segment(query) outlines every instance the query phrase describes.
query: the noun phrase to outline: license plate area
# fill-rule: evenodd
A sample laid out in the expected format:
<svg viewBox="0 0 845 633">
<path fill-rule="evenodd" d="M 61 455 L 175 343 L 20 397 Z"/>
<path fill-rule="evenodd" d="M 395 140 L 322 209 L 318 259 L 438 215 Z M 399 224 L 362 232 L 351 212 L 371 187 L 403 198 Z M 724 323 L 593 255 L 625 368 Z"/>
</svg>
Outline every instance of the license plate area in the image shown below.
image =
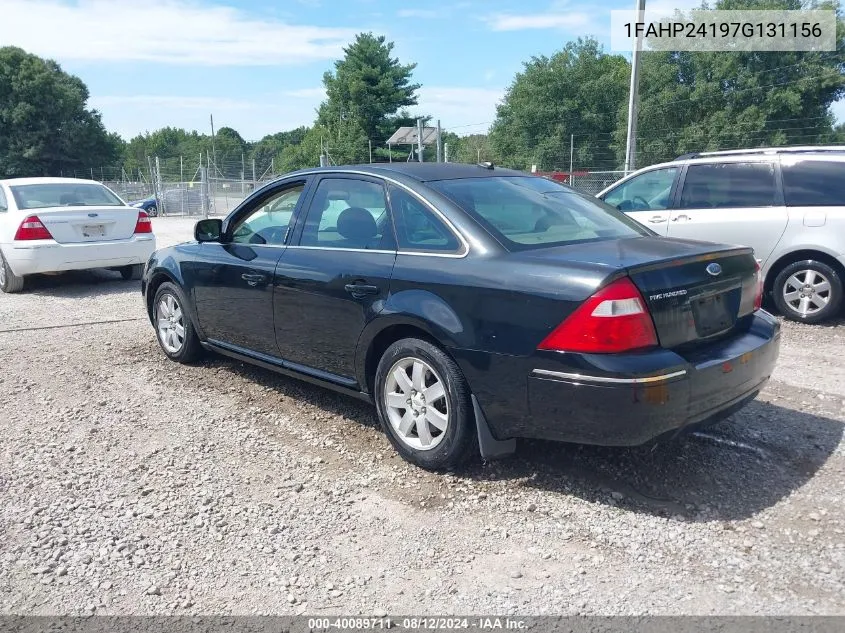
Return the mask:
<svg viewBox="0 0 845 633">
<path fill-rule="evenodd" d="M 696 332 L 699 337 L 707 337 L 728 330 L 736 323 L 736 310 L 731 309 L 732 302 L 728 300 L 727 292 L 695 298 L 692 302 L 692 310 L 695 322 Z"/>
<path fill-rule="evenodd" d="M 105 224 L 87 224 L 82 226 L 82 232 L 84 238 L 90 238 L 105 237 Z"/>
</svg>

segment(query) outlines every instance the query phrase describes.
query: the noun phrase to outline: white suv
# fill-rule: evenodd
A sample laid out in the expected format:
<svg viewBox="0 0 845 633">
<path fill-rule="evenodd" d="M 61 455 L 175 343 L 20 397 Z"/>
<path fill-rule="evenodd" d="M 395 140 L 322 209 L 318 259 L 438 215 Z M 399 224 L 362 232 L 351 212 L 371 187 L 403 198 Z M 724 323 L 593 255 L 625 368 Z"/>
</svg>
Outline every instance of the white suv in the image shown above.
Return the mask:
<svg viewBox="0 0 845 633">
<path fill-rule="evenodd" d="M 777 307 L 787 318 L 806 323 L 817 323 L 838 314 L 842 304 L 845 275 L 845 146 L 768 148 L 687 154 L 669 163 L 658 164 L 639 170 L 596 195 L 661 235 L 751 246 L 764 274 L 766 292 L 771 294 Z"/>
</svg>

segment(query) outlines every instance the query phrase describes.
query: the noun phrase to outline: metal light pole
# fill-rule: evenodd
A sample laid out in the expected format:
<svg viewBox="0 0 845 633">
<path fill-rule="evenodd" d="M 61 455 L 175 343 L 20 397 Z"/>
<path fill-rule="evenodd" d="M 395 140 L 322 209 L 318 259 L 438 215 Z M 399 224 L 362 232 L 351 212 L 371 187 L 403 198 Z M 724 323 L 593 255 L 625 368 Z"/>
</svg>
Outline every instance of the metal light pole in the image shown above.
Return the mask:
<svg viewBox="0 0 845 633">
<path fill-rule="evenodd" d="M 418 150 L 418 161 L 423 163 L 423 121 L 420 117 L 417 120 Z"/>
<path fill-rule="evenodd" d="M 632 55 L 631 78 L 629 95 L 626 152 L 625 165 L 624 169 L 626 174 L 635 169 L 636 149 L 636 133 L 638 109 L 638 94 L 640 57 L 642 50 L 642 34 L 640 31 L 636 36 Z M 637 0 L 637 22 L 644 22 L 645 0 Z"/>
</svg>

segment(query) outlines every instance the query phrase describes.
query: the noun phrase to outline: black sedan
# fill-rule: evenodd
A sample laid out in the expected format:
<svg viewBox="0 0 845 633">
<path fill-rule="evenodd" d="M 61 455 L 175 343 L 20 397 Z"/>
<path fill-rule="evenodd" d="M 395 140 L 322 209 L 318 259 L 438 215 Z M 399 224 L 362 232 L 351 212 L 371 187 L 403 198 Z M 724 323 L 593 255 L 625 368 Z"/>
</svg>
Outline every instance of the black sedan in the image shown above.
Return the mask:
<svg viewBox="0 0 845 633">
<path fill-rule="evenodd" d="M 488 458 L 513 451 L 517 436 L 606 445 L 636 445 L 724 418 L 753 399 L 770 376 L 779 351 L 778 323 L 760 308 L 762 290 L 759 269 L 749 248 L 659 237 L 611 207 L 556 182 L 488 165 L 404 163 L 311 169 L 292 173 L 254 192 L 224 220 L 208 219 L 196 223 L 195 241 L 159 250 L 147 262 L 142 284 L 146 307 L 165 355 L 178 362 L 193 362 L 205 348 L 373 402 L 388 438 L 403 457 L 425 468 L 450 468 L 477 451 Z"/>
</svg>

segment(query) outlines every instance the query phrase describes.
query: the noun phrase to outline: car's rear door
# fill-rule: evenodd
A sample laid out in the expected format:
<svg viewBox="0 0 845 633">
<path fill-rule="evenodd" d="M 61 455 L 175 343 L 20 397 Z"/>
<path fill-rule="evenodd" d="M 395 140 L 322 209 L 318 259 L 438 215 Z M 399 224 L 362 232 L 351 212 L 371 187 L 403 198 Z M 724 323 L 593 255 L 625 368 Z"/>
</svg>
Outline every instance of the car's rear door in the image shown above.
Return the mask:
<svg viewBox="0 0 845 633">
<path fill-rule="evenodd" d="M 301 198 L 306 186 L 305 179 L 285 182 L 261 195 L 247 201 L 228 222 L 222 243 L 205 242 L 197 245 L 197 255 L 189 265 L 189 273 L 198 317 L 204 337 L 211 342 L 232 348 L 239 352 L 250 351 L 277 357 L 279 353 L 275 340 L 273 325 L 273 278 L 277 263 L 285 248 L 285 238 L 292 220 L 293 210 Z"/>
<path fill-rule="evenodd" d="M 786 229 L 788 217 L 778 182 L 779 176 L 776 163 L 769 158 L 762 160 L 751 160 L 740 162 L 715 162 L 687 165 L 681 180 L 676 208 L 671 211 L 668 226 L 668 236 L 750 246 L 763 266 Z"/>
<path fill-rule="evenodd" d="M 293 239 L 276 267 L 274 300 L 276 341 L 282 358 L 295 369 L 354 386 L 354 367 L 356 344 L 364 327 L 380 310 L 388 294 L 391 275 L 396 259 L 395 239 L 382 180 L 368 176 L 345 173 L 328 173 L 316 179 L 306 207 L 299 213 Z"/>
<path fill-rule="evenodd" d="M 599 197 L 607 203 L 614 206 L 645 226 L 661 235 L 667 234 L 671 205 L 675 190 L 675 186 L 680 170 L 679 166 L 652 168 L 624 181 Z"/>
</svg>

